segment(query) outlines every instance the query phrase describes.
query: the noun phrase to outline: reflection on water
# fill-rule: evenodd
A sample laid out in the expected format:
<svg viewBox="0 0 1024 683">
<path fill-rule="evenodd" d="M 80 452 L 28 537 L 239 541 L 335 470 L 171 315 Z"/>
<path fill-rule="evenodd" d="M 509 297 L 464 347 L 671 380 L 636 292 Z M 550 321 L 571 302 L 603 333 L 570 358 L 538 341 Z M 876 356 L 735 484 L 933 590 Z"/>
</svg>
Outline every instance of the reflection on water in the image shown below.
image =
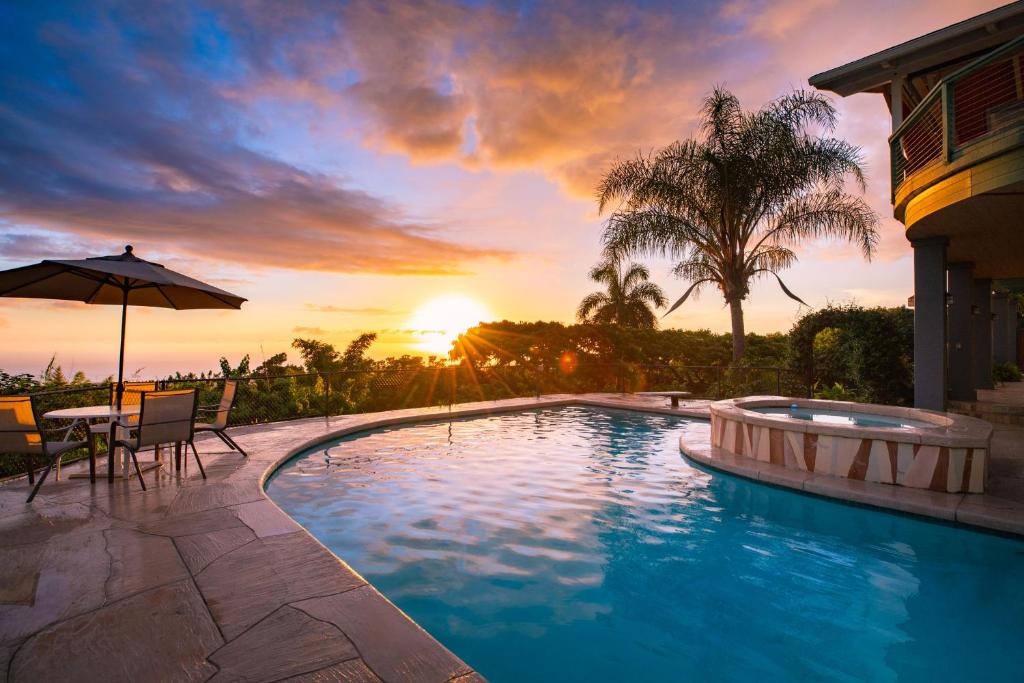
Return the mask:
<svg viewBox="0 0 1024 683">
<path fill-rule="evenodd" d="M 706 424 L 675 418 L 576 407 L 382 429 L 316 449 L 283 467 L 267 488 L 275 501 L 445 644 L 492 680 L 608 680 L 664 677 L 671 680 L 828 679 L 871 680 L 972 680 L 983 670 L 986 680 L 1015 680 L 1022 668 L 1018 645 L 1024 631 L 1024 543 L 817 499 L 694 468 L 679 455 L 678 438 L 682 429 L 707 430 Z"/>
</svg>

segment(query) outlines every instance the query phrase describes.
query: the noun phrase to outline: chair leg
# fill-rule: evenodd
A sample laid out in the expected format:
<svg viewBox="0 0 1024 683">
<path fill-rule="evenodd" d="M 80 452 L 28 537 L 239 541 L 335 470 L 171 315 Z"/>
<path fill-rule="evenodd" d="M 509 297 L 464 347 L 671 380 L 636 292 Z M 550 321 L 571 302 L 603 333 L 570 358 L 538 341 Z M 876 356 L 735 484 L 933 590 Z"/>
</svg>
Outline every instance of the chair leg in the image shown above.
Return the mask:
<svg viewBox="0 0 1024 683">
<path fill-rule="evenodd" d="M 247 457 L 247 453 L 228 435 L 222 431 L 214 431 L 215 434 L 227 445 L 233 450 L 237 451 L 245 457 Z"/>
<path fill-rule="evenodd" d="M 89 434 L 88 444 L 89 460 L 89 471 L 91 484 L 96 484 L 96 461 L 97 457 L 96 438 Z"/>
<path fill-rule="evenodd" d="M 53 460 L 51 460 L 41 475 L 38 482 L 35 485 L 26 502 L 31 503 L 51 470 L 61 457 L 61 455 L 57 455 Z"/>
<path fill-rule="evenodd" d="M 188 442 L 192 449 L 195 459 L 200 470 L 201 475 L 203 479 L 207 478 L 202 464 L 195 446 L 193 440 Z"/>
<path fill-rule="evenodd" d="M 182 448 L 182 442 L 176 442 L 175 447 L 175 472 L 181 472 Z"/>
<path fill-rule="evenodd" d="M 127 447 L 124 448 L 130 453 L 133 464 L 142 489 L 145 491 L 146 487 L 142 474 L 141 470 L 139 466 L 136 453 L 134 449 Z"/>
<path fill-rule="evenodd" d="M 107 476 L 109 484 L 114 482 L 114 459 L 115 443 L 112 435 L 108 435 L 107 442 L 107 447 L 108 469 Z"/>
<path fill-rule="evenodd" d="M 30 485 L 35 483 L 35 476 L 33 463 L 31 455 L 26 455 L 25 458 L 26 470 L 29 480 Z"/>
<path fill-rule="evenodd" d="M 223 432 L 218 430 L 214 430 L 213 433 L 226 445 L 234 451 L 234 447 L 229 440 L 228 436 Z"/>
</svg>

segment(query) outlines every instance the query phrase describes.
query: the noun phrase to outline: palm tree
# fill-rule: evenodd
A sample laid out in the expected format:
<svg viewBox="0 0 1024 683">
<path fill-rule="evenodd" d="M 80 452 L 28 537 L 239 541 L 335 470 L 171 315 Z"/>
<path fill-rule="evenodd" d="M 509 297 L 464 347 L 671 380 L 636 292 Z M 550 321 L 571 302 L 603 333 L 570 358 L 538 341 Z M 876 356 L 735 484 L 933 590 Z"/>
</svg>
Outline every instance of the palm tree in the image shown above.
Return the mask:
<svg viewBox="0 0 1024 683">
<path fill-rule="evenodd" d="M 599 323 L 641 328 L 653 328 L 657 326 L 657 318 L 651 307 L 661 308 L 666 305 L 667 301 L 661 289 L 649 280 L 649 270 L 641 264 L 631 263 L 624 270 L 618 258 L 609 257 L 594 266 L 589 275 L 591 279 L 606 286 L 606 291 L 593 292 L 585 297 L 578 307 L 577 316 L 581 322 Z"/>
<path fill-rule="evenodd" d="M 835 236 L 856 243 L 869 261 L 878 240 L 876 215 L 861 198 L 845 192 L 844 182 L 851 177 L 863 193 L 865 184 L 859 148 L 831 136 L 837 115 L 829 100 L 816 93 L 797 91 L 771 102 L 756 112 L 744 112 L 736 96 L 718 87 L 703 102 L 698 137 L 677 142 L 653 154 L 616 164 L 604 177 L 597 190 L 601 213 L 615 200 L 621 204 L 609 217 L 603 237 L 608 254 L 658 254 L 675 259 L 674 274 L 692 284 L 666 315 L 708 284 L 718 287 L 731 310 L 734 363 L 742 359 L 745 341 L 742 304 L 754 279 L 774 275 L 786 295 L 805 305 L 782 281 L 778 273 L 798 260 L 792 248 L 804 240 Z"/>
</svg>

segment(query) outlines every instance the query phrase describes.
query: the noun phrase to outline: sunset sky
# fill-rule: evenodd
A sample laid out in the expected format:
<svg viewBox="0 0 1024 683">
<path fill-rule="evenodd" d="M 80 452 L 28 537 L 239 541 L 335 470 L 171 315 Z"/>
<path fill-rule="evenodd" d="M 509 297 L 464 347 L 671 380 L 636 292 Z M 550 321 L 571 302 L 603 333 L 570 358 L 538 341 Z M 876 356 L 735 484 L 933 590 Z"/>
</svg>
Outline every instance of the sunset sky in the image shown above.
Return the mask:
<svg viewBox="0 0 1024 683">
<path fill-rule="evenodd" d="M 593 198 L 595 182 L 612 161 L 689 136 L 701 99 L 716 83 L 728 87 L 749 109 L 806 82 L 811 75 L 1005 3 L 979 0 L 880 1 L 807 0 L 637 3 L 563 2 L 196 2 L 4 3 L 0 10 L 0 269 L 48 258 L 118 253 L 130 242 L 136 253 L 249 298 L 242 311 L 130 310 L 127 369 L 145 376 L 214 368 L 219 356 L 260 358 L 287 349 L 294 336 L 315 336 L 342 346 L 362 331 L 379 331 L 374 357 L 424 352 L 423 330 L 435 322 L 425 307 L 440 296 L 464 296 L 497 319 L 571 321 L 580 298 L 595 288 L 586 271 L 599 258 L 602 223 Z M 837 135 L 863 147 L 869 175 L 868 200 L 883 218 L 878 258 L 867 265 L 852 246 L 822 243 L 800 249 L 801 260 L 784 278 L 812 307 L 853 300 L 866 305 L 902 305 L 913 288 L 910 250 L 888 204 L 888 118 L 882 97 L 863 95 L 835 101 L 841 115 Z M 98 377 L 115 370 L 119 309 L 0 298 L 0 370 L 38 373 L 53 352 L 64 367 Z M 761 281 L 746 304 L 748 331 L 786 331 L 800 311 L 772 282 Z M 666 326 L 727 331 L 730 317 L 720 297 L 710 291 L 662 321 Z M 670 278 L 666 263 L 651 260 L 653 278 L 675 299 L 686 286 Z"/>
</svg>

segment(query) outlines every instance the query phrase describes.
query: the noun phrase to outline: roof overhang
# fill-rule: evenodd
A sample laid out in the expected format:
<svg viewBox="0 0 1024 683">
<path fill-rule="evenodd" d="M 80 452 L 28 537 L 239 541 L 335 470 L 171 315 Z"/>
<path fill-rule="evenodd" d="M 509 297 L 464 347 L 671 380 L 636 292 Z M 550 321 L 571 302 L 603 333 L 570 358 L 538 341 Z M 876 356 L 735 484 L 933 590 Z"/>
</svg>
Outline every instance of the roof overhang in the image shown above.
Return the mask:
<svg viewBox="0 0 1024 683">
<path fill-rule="evenodd" d="M 843 97 L 862 92 L 880 92 L 897 75 L 908 76 L 979 55 L 1024 34 L 1024 0 L 1014 2 L 825 72 L 814 75 L 809 80 L 809 84 L 817 89 L 831 91 Z"/>
</svg>

